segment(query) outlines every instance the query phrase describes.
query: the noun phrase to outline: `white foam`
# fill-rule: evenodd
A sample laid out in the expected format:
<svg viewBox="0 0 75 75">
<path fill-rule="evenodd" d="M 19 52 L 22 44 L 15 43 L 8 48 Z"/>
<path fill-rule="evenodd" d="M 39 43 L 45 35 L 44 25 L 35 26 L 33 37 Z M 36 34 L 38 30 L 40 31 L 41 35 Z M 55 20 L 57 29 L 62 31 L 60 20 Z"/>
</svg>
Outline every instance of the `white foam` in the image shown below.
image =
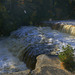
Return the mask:
<svg viewBox="0 0 75 75">
<path fill-rule="evenodd" d="M 3 41 L 0 41 L 0 73 L 9 73 L 19 71 L 26 70 L 27 68 L 25 64 L 23 62 L 19 61 L 20 60 L 16 57 L 15 57 L 9 52 L 7 47 L 5 46 Z"/>
</svg>

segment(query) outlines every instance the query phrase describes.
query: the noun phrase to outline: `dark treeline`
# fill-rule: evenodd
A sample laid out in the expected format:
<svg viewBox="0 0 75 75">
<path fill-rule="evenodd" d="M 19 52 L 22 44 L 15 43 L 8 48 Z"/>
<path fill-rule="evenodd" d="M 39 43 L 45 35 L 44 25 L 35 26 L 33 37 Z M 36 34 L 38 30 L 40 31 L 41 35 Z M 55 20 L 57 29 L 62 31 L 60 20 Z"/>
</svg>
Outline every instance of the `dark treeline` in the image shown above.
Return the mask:
<svg viewBox="0 0 75 75">
<path fill-rule="evenodd" d="M 61 19 L 61 20 L 64 19 L 75 19 L 75 0 L 0 0 L 0 35 L 7 35 L 12 31 L 23 25 L 35 25 L 39 23 L 41 22 L 39 21 L 43 21 L 51 19 L 50 18 L 54 20 Z"/>
</svg>

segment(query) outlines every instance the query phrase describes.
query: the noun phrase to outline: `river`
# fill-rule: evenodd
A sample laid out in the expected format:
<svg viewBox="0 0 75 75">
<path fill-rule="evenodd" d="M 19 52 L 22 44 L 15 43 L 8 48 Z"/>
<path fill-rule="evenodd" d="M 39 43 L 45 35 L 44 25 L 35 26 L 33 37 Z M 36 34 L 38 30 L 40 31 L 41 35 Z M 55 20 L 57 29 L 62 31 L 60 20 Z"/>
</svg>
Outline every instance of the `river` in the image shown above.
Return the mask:
<svg viewBox="0 0 75 75">
<path fill-rule="evenodd" d="M 75 49 L 75 36 L 72 36 L 68 34 L 60 32 L 56 30 L 53 30 L 49 27 L 36 27 L 32 26 L 28 27 L 29 26 L 25 26 L 23 27 L 22 27 L 17 30 L 13 32 L 12 32 L 10 36 L 6 38 L 0 39 L 0 74 L 3 73 L 8 73 L 22 71 L 27 69 L 29 68 L 27 68 L 25 63 L 19 60 L 19 57 L 21 60 L 22 56 L 22 52 L 23 53 L 25 48 L 30 44 L 39 44 L 46 43 L 46 45 L 50 46 L 55 45 L 57 49 L 58 50 L 54 49 L 56 50 L 56 54 L 57 54 L 62 51 L 62 46 L 65 46 L 69 44 Z M 37 53 L 38 55 L 38 52 L 41 54 L 40 52 L 41 48 L 38 49 L 39 51 L 33 53 L 35 54 Z M 46 48 L 47 49 L 42 50 L 45 52 L 50 50 Z M 35 50 L 37 50 L 37 48 L 36 46 Z M 42 45 L 41 47 L 43 47 Z"/>
</svg>

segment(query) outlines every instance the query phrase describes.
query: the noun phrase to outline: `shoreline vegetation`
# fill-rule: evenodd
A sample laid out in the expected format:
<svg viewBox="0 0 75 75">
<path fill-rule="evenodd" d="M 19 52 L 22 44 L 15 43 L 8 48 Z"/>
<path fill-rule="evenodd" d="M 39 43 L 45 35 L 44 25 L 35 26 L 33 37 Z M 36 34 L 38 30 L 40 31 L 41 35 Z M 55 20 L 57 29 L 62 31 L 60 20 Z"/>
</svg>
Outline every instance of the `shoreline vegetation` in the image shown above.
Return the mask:
<svg viewBox="0 0 75 75">
<path fill-rule="evenodd" d="M 74 53 L 74 49 L 69 45 L 68 44 L 65 48 L 64 46 L 62 47 L 63 51 L 64 52 L 60 52 L 58 55 L 59 58 L 63 64 L 64 68 L 72 72 L 74 71 L 75 73 L 75 63 L 74 59 L 75 57 L 73 53 Z"/>
</svg>

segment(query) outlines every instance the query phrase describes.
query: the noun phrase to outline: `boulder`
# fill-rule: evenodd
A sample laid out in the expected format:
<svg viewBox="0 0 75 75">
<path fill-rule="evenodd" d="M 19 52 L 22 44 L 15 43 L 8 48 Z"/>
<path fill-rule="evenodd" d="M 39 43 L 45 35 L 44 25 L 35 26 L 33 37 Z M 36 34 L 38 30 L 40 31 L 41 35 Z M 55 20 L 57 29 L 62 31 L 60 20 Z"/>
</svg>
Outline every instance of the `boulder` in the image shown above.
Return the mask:
<svg viewBox="0 0 75 75">
<path fill-rule="evenodd" d="M 43 55 L 39 55 L 37 58 L 37 61 L 35 69 L 31 72 L 31 75 L 74 75 L 72 74 L 66 70 L 61 68 L 61 63 L 58 57 L 59 56 L 54 55 L 56 56 L 41 54 Z"/>
</svg>

